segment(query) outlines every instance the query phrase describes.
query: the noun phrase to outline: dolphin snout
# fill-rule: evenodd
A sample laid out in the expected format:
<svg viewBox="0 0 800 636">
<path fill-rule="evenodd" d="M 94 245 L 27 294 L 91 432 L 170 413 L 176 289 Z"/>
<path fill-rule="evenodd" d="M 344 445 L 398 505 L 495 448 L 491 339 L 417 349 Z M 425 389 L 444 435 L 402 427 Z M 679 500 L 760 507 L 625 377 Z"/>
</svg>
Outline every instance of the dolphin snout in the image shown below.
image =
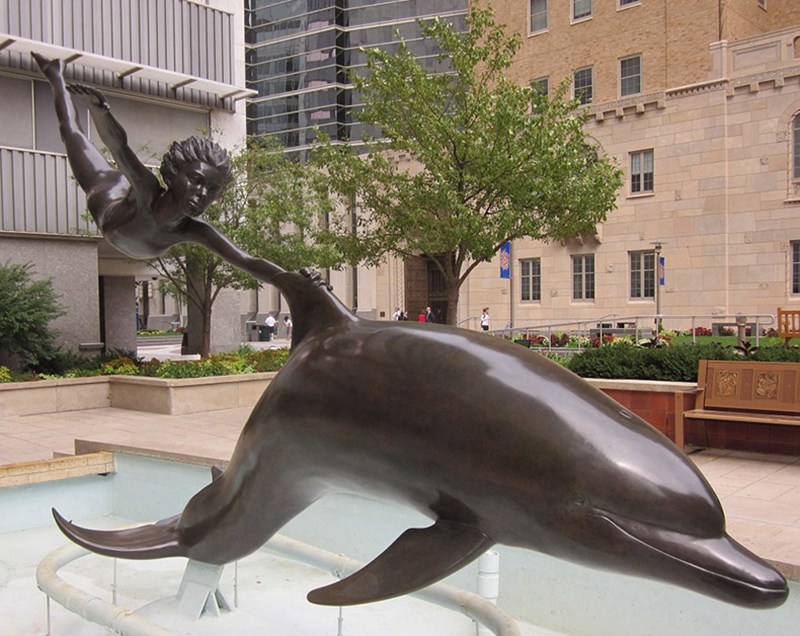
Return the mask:
<svg viewBox="0 0 800 636">
<path fill-rule="evenodd" d="M 756 609 L 774 608 L 782 604 L 788 596 L 788 584 L 781 573 L 723 532 L 720 536 L 693 536 L 598 511 L 597 515 L 621 532 L 628 543 L 633 543 L 641 557 L 635 567 L 640 574 L 682 586 L 723 601 Z"/>
</svg>

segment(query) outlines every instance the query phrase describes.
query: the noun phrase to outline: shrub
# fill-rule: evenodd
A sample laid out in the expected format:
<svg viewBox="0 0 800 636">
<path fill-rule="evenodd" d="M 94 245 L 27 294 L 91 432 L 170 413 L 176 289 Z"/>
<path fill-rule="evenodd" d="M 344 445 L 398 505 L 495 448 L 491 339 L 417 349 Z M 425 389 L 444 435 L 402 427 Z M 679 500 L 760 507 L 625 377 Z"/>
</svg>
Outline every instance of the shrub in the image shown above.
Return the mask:
<svg viewBox="0 0 800 636">
<path fill-rule="evenodd" d="M 787 347 L 780 345 L 769 347 L 760 347 L 749 356 L 752 360 L 768 362 L 800 362 L 800 347 L 795 346 Z"/>
<path fill-rule="evenodd" d="M 139 370 L 136 364 L 131 358 L 124 356 L 120 356 L 101 364 L 101 371 L 103 375 L 138 375 Z"/>
<path fill-rule="evenodd" d="M 0 366 L 0 383 L 11 382 L 12 378 L 10 370 L 4 366 Z"/>
<path fill-rule="evenodd" d="M 732 349 L 715 344 L 685 345 L 672 347 L 646 348 L 631 346 L 616 346 L 585 350 L 571 357 L 568 362 L 568 368 L 583 377 L 614 379 L 629 379 L 694 382 L 697 380 L 697 368 L 699 359 L 735 359 L 736 355 Z"/>
<path fill-rule="evenodd" d="M 267 372 L 276 371 L 285 365 L 290 353 L 289 349 L 266 349 L 253 352 L 249 357 L 251 363 L 254 371 L 259 372 Z"/>
<path fill-rule="evenodd" d="M 46 370 L 48 363 L 58 355 L 58 348 L 55 343 L 56 333 L 49 325 L 52 320 L 64 314 L 63 308 L 59 305 L 50 279 L 32 281 L 31 264 L 15 264 L 7 263 L 0 267 L 0 350 L 14 357 L 24 370 Z"/>
<path fill-rule="evenodd" d="M 142 362 L 142 363 L 139 369 L 139 374 L 146 377 L 157 377 L 158 370 L 163 362 L 155 358 L 150 359 L 150 360 Z"/>
<path fill-rule="evenodd" d="M 552 347 L 563 347 L 567 346 L 570 342 L 570 336 L 564 333 L 556 333 L 551 335 L 550 342 Z"/>
</svg>

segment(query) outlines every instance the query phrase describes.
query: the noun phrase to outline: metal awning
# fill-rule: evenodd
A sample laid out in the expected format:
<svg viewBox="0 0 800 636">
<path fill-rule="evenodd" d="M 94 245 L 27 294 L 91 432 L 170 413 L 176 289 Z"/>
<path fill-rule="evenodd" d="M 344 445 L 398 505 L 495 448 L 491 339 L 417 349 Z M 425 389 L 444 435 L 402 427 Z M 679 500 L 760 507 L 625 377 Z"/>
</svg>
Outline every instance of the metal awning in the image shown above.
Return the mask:
<svg viewBox="0 0 800 636">
<path fill-rule="evenodd" d="M 212 94 L 220 98 L 237 100 L 256 95 L 257 91 L 181 73 L 136 63 L 20 37 L 0 33 L 0 51 L 9 50 L 22 54 L 38 53 L 49 58 L 60 58 L 66 63 L 76 62 L 87 67 L 114 73 L 119 79 L 134 77 L 166 83 L 173 89 L 188 88 Z"/>
</svg>

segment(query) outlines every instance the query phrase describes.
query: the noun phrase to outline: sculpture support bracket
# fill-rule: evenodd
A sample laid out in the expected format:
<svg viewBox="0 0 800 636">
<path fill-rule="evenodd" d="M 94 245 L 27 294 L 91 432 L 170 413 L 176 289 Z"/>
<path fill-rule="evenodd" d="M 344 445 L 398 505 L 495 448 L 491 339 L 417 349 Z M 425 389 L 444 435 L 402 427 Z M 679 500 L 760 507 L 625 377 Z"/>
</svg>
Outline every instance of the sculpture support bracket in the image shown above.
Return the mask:
<svg viewBox="0 0 800 636">
<path fill-rule="evenodd" d="M 204 613 L 219 616 L 222 610 L 231 611 L 232 607 L 219 589 L 219 582 L 224 566 L 204 563 L 198 561 L 188 560 L 178 591 L 177 596 L 180 614 L 197 621 Z"/>
</svg>

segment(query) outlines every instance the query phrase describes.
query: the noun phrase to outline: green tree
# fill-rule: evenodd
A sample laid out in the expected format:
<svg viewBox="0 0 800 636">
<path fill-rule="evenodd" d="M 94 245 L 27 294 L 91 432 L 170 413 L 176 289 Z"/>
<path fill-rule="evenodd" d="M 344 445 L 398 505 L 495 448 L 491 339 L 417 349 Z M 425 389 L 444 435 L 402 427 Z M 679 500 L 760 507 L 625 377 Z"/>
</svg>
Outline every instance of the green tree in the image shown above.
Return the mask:
<svg viewBox="0 0 800 636">
<path fill-rule="evenodd" d="M 526 237 L 550 241 L 593 231 L 615 205 L 622 174 L 584 132 L 585 112 L 575 100 L 567 99 L 568 81 L 561 83 L 550 100 L 533 86 L 519 86 L 504 76 L 521 44 L 518 35 L 508 36 L 489 10 L 473 7 L 468 18 L 469 32 L 460 35 L 448 22 L 437 19 L 420 24 L 425 36 L 439 46 L 438 68 L 428 72 L 402 41 L 394 54 L 376 49 L 368 51 L 367 73 L 353 78 L 365 104 L 359 119 L 381 130 L 381 139 L 367 143 L 365 151 L 325 143 L 316 148 L 314 158 L 329 174 L 329 186 L 345 210 L 354 199 L 360 208 L 355 233 L 350 218 L 331 224 L 328 238 L 354 263 L 378 264 L 387 253 L 404 257 L 420 255 L 432 261 L 444 277 L 448 302 L 447 321 L 455 324 L 460 287 L 479 263 L 491 260 L 506 241 Z M 397 160 L 401 152 L 413 161 L 402 164 Z"/>
<path fill-rule="evenodd" d="M 265 258 L 289 270 L 312 265 L 333 266 L 341 262 L 333 246 L 317 244 L 312 238 L 330 205 L 323 189 L 313 183 L 319 174 L 284 156 L 282 146 L 269 137 L 249 138 L 246 147 L 232 158 L 233 181 L 220 200 L 207 209 L 204 218 L 239 247 L 254 256 Z M 209 355 L 212 309 L 221 290 L 225 288 L 250 289 L 258 287 L 258 281 L 221 259 L 205 248 L 191 243 L 184 243 L 171 248 L 165 256 L 151 263 L 186 300 L 189 311 L 198 311 L 202 317 L 201 338 L 190 333 L 190 348 L 195 344 L 195 351 L 204 356 Z"/>
<path fill-rule="evenodd" d="M 24 264 L 15 264 L 8 262 L 0 268 L 0 358 L 10 356 L 11 360 L 2 360 L 9 363 L 15 358 L 17 365 L 24 369 L 36 369 L 58 355 L 58 350 L 55 341 L 57 334 L 50 326 L 50 322 L 65 313 L 59 304 L 50 279 L 33 280 L 30 263 Z"/>
</svg>

